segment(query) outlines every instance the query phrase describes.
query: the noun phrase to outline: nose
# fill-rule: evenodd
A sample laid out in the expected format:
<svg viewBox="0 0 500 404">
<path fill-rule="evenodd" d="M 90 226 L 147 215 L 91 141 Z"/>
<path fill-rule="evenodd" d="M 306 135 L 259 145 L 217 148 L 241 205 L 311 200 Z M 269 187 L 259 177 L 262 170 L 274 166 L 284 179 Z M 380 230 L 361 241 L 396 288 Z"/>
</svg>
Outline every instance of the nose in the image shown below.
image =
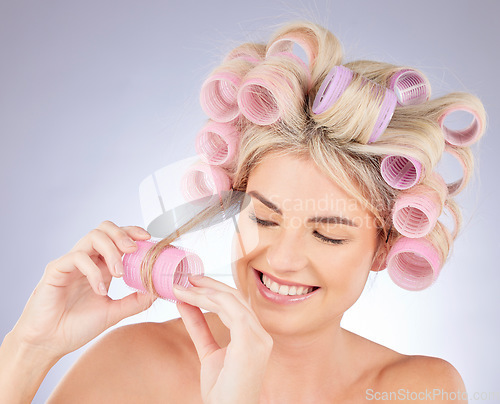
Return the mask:
<svg viewBox="0 0 500 404">
<path fill-rule="evenodd" d="M 304 249 L 304 244 L 302 236 L 297 232 L 282 230 L 272 240 L 266 250 L 266 257 L 269 267 L 278 273 L 295 272 L 300 270 L 306 267 L 308 262 L 306 251 Z"/>
</svg>

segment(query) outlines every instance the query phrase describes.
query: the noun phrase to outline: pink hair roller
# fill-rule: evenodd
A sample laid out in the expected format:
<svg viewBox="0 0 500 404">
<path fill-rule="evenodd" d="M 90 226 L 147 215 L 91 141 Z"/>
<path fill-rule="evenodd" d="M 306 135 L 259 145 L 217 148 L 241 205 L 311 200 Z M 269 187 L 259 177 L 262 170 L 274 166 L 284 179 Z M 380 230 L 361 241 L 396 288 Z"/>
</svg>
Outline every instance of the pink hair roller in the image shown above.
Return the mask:
<svg viewBox="0 0 500 404">
<path fill-rule="evenodd" d="M 277 100 L 272 92 L 264 81 L 257 78 L 254 78 L 246 81 L 241 87 L 237 97 L 237 102 L 240 110 L 245 117 L 252 122 L 258 125 L 268 125 L 272 124 L 278 120 L 280 116 L 280 111 Z"/>
<path fill-rule="evenodd" d="M 422 164 L 417 160 L 410 157 L 399 155 L 388 155 L 382 160 L 380 170 L 381 168 L 381 174 L 387 184 L 396 189 L 403 190 L 410 188 L 419 182 L 422 172 Z"/>
<path fill-rule="evenodd" d="M 297 64 L 301 66 L 303 70 L 306 74 L 308 79 L 307 80 L 307 86 L 306 93 L 307 91 L 308 93 L 312 86 L 312 79 L 310 71 L 307 65 L 301 58 L 294 54 L 290 52 L 281 52 L 274 55 L 275 56 L 283 56 L 288 57 L 292 59 L 297 62 Z"/>
<path fill-rule="evenodd" d="M 312 109 L 314 114 L 321 114 L 331 107 L 341 96 L 350 84 L 353 78 L 353 71 L 341 65 L 333 67 L 323 81 L 314 101 Z"/>
<path fill-rule="evenodd" d="M 237 128 L 230 124 L 226 123 L 208 122 L 196 136 L 195 147 L 197 152 L 205 163 L 213 165 L 229 166 L 233 163 L 236 156 L 239 140 L 239 132 Z"/>
<path fill-rule="evenodd" d="M 388 87 L 395 92 L 399 105 L 404 106 L 421 104 L 425 102 L 430 98 L 431 92 L 430 84 L 426 77 L 421 73 L 412 69 L 403 69 L 391 76 Z"/>
<path fill-rule="evenodd" d="M 223 169 L 219 166 L 215 166 L 204 163 L 198 163 L 193 165 L 185 172 L 181 182 L 181 191 L 184 197 L 188 201 L 192 201 L 218 194 L 220 196 L 221 192 L 230 190 L 232 184 L 230 179 Z"/>
<path fill-rule="evenodd" d="M 229 52 L 224 59 L 222 64 L 225 64 L 230 61 L 234 59 L 241 59 L 246 61 L 253 65 L 257 65 L 261 62 L 262 58 L 258 49 L 251 44 L 243 44 Z"/>
<path fill-rule="evenodd" d="M 398 232 L 409 238 L 419 238 L 428 234 L 435 226 L 442 209 L 438 195 L 429 187 L 418 186 L 419 188 L 406 193 L 402 193 L 397 199 L 393 211 L 393 223 Z"/>
<path fill-rule="evenodd" d="M 441 269 L 441 259 L 439 253 L 432 243 L 425 238 L 409 239 L 411 238 L 402 237 L 395 242 L 388 255 L 387 262 L 388 274 L 395 284 L 406 290 L 415 291 L 422 290 L 430 286 L 437 278 Z"/>
<path fill-rule="evenodd" d="M 397 103 L 397 99 L 396 94 L 391 90 L 385 87 L 385 93 L 384 97 L 379 114 L 378 118 L 375 124 L 368 142 L 369 143 L 375 142 L 384 132 L 387 128 L 392 118 Z"/>
<path fill-rule="evenodd" d="M 200 103 L 203 110 L 210 118 L 217 122 L 229 122 L 234 120 L 241 114 L 237 102 L 237 96 L 241 82 L 241 78 L 232 72 L 217 73 L 211 76 L 203 83 L 200 95 Z"/>
<path fill-rule="evenodd" d="M 462 178 L 449 184 L 447 184 L 449 196 L 453 197 L 462 191 L 470 176 L 470 173 L 463 158 L 460 154 L 455 148 L 457 146 L 453 146 L 446 143 L 445 147 L 445 151 L 454 157 L 458 160 L 461 166 L 463 173 Z"/>
<path fill-rule="evenodd" d="M 442 129 L 444 136 L 446 142 L 452 145 L 463 147 L 468 146 L 476 142 L 483 130 L 484 124 L 478 116 L 477 112 L 465 106 L 461 107 L 451 108 L 444 112 L 439 119 L 438 122 Z M 473 120 L 470 126 L 461 130 L 454 130 L 447 128 L 444 124 L 445 118 L 452 113 L 459 111 L 464 111 L 473 115 Z"/>
<path fill-rule="evenodd" d="M 203 264 L 200 258 L 195 254 L 187 250 L 172 246 L 169 246 L 160 253 L 153 267 L 152 276 L 153 286 L 156 292 L 161 298 L 175 303 L 178 301 L 173 294 L 173 285 L 178 284 L 185 287 L 190 287 L 191 285 L 188 280 L 188 275 L 203 275 L 204 271 Z M 147 292 L 141 279 L 141 264 L 147 253 L 156 243 L 152 241 L 142 241 L 140 240 L 135 242 L 139 248 L 133 253 L 125 254 L 123 258 L 123 264 L 124 270 L 123 279 L 127 285 L 142 292 Z"/>
<path fill-rule="evenodd" d="M 285 53 L 290 53 L 296 56 L 293 52 L 293 47 L 294 43 L 300 46 L 305 52 L 309 62 L 310 66 L 312 61 L 316 58 L 315 57 L 307 41 L 302 41 L 303 38 L 299 36 L 295 37 L 294 35 L 279 39 L 272 43 L 270 47 L 266 50 L 266 57 L 277 55 L 277 54 L 287 52 Z M 309 67 L 301 60 L 301 61 L 306 67 L 307 71 L 309 71 Z"/>
</svg>

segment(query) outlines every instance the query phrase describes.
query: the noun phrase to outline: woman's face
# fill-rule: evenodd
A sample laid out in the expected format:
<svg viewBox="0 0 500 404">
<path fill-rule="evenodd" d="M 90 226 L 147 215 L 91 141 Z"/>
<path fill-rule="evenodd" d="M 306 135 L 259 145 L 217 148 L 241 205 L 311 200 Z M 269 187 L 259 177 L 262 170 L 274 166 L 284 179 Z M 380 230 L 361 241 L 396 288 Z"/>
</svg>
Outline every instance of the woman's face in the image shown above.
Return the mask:
<svg viewBox="0 0 500 404">
<path fill-rule="evenodd" d="M 299 159 L 292 156 L 278 156 L 269 155 L 250 173 L 246 193 L 252 200 L 240 213 L 238 224 L 241 238 L 234 237 L 233 253 L 241 257 L 233 263 L 233 274 L 237 287 L 250 303 L 261 323 L 268 332 L 278 334 L 295 334 L 306 333 L 328 324 L 333 320 L 340 322 L 342 315 L 360 296 L 372 265 L 377 245 L 377 230 L 374 225 L 373 215 L 321 172 L 314 162 Z M 271 289 L 261 283 L 262 278 Z"/>
</svg>

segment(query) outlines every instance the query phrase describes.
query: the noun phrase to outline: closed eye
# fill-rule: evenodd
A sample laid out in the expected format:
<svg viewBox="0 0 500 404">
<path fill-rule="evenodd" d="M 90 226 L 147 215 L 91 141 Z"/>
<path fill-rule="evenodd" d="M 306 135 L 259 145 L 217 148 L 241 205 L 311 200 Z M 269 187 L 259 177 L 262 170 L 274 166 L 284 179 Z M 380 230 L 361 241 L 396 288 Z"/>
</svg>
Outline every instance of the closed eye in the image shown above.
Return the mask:
<svg viewBox="0 0 500 404">
<path fill-rule="evenodd" d="M 339 245 L 344 243 L 348 240 L 337 239 L 334 239 L 328 238 L 322 235 L 315 230 L 313 233 L 318 239 L 326 243 Z M 251 213 L 250 212 L 249 217 L 252 221 L 256 222 L 258 226 L 267 227 L 276 226 L 277 224 L 273 222 L 263 220 L 256 217 L 255 214 Z"/>
</svg>

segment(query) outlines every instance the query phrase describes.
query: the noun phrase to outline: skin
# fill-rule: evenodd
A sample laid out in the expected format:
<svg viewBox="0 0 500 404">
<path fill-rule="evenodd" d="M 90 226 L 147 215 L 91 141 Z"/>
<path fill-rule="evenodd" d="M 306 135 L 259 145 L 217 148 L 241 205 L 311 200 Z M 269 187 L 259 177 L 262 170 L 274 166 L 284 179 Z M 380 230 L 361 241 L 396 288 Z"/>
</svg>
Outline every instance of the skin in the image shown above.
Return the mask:
<svg viewBox="0 0 500 404">
<path fill-rule="evenodd" d="M 235 269 L 238 289 L 249 302 L 260 322 L 273 339 L 273 349 L 267 369 L 263 389 L 264 397 L 286 399 L 308 399 L 339 395 L 346 384 L 354 383 L 362 371 L 369 371 L 366 365 L 354 360 L 359 345 L 356 336 L 340 328 L 340 322 L 345 311 L 354 304 L 361 294 L 371 269 L 378 269 L 379 261 L 375 259 L 379 244 L 372 214 L 357 203 L 341 188 L 321 173 L 313 162 L 298 160 L 291 156 L 268 158 L 251 173 L 246 193 L 256 191 L 282 209 L 282 215 L 278 214 L 257 199 L 252 202 L 256 217 L 274 224 L 263 228 L 259 231 L 259 244 L 253 251 L 236 262 Z M 257 289 L 252 267 L 285 281 L 320 287 L 312 298 L 298 304 L 282 305 L 267 301 Z M 337 216 L 349 219 L 355 226 L 340 223 L 317 223 L 307 224 L 307 218 L 314 216 Z M 254 225 L 244 212 L 240 217 L 242 232 Z M 328 243 L 319 237 L 317 233 L 338 242 Z M 280 397 L 276 397 L 276 385 L 281 385 Z M 320 201 L 330 201 L 323 207 Z M 332 377 L 338 383 L 331 384 Z M 300 356 L 300 367 L 296 362 Z M 314 202 L 307 205 L 306 201 Z"/>
<path fill-rule="evenodd" d="M 372 214 L 355 202 L 344 190 L 324 176 L 312 161 L 298 160 L 292 156 L 272 157 L 264 160 L 250 175 L 246 193 L 256 192 L 282 210 L 280 215 L 256 198 L 240 215 L 238 224 L 246 253 L 242 255 L 238 242 L 232 249 L 240 257 L 232 267 L 237 289 L 237 296 L 249 306 L 266 332 L 272 337 L 273 345 L 262 380 L 258 403 L 363 402 L 370 387 L 375 392 L 394 391 L 410 387 L 410 391 L 424 391 L 431 388 L 442 388 L 448 391 L 464 391 L 463 382 L 454 368 L 448 363 L 436 358 L 402 355 L 341 328 L 340 321 L 345 311 L 354 304 L 361 294 L 370 270 L 381 270 L 387 249 L 378 237 Z M 285 281 L 320 287 L 313 298 L 296 304 L 281 305 L 265 300 L 257 289 L 253 268 Z M 229 336 L 224 330 L 228 323 L 222 317 L 222 323 L 215 317 L 208 322 L 213 335 L 218 335 L 220 342 L 232 344 L 232 327 Z M 349 219 L 355 226 L 340 224 L 307 224 L 307 218 L 314 216 L 338 216 Z M 195 320 L 181 311 L 183 320 L 196 346 L 204 344 L 195 331 L 209 332 L 207 328 L 189 329 Z M 214 281 L 204 278 L 193 283 L 206 288 L 218 288 Z M 183 291 L 178 297 L 193 304 L 202 301 L 189 300 L 196 290 Z M 251 214 L 270 225 L 258 227 L 256 240 L 256 223 L 250 219 Z M 317 237 L 317 233 L 340 242 L 329 244 Z M 330 201 L 327 208 L 320 209 L 322 200 Z M 216 314 L 224 313 L 224 307 L 217 307 Z M 315 202 L 305 209 L 307 200 Z M 257 382 L 249 378 L 247 382 Z"/>
<path fill-rule="evenodd" d="M 162 323 L 141 323 L 117 328 L 106 334 L 83 354 L 61 381 L 47 403 L 84 402 L 163 402 L 182 403 L 239 404 L 364 402 L 368 388 L 375 392 L 393 392 L 403 389 L 419 392 L 436 388 L 448 391 L 465 391 L 460 375 L 448 362 L 436 358 L 402 355 L 341 328 L 340 323 L 343 313 L 359 298 L 370 270 L 381 270 L 386 252 L 385 245 L 377 237 L 372 214 L 350 200 L 349 195 L 323 175 L 311 161 L 275 156 L 266 159 L 250 173 L 247 192 L 256 191 L 282 210 L 279 215 L 256 198 L 238 217 L 246 254 L 241 254 L 239 242 L 232 245 L 236 260 L 233 266 L 236 289 L 208 277 L 189 278 L 194 287 L 175 289 L 181 318 Z M 102 279 L 107 289 L 112 277 L 122 276 L 115 268 L 124 252 L 133 252 L 136 247 L 123 243 L 128 238 L 135 240 L 150 238 L 137 227 L 120 228 L 107 220 L 79 241 L 69 253 L 50 263 L 15 327 L 6 337 L 0 348 L 1 399 L 6 402 L 30 402 L 47 372 L 62 356 L 79 348 L 125 317 L 147 309 L 155 299 L 137 293 L 115 301 L 99 292 L 98 285 Z M 253 267 L 281 280 L 320 287 L 312 297 L 302 302 L 286 306 L 267 301 L 258 293 Z M 307 223 L 307 219 L 314 215 L 347 217 L 356 225 Z M 259 226 L 250 219 L 252 213 L 272 226 Z M 318 238 L 318 234 L 341 242 L 330 244 Z M 326 199 L 331 202 L 326 208 L 319 202 Z"/>
</svg>

